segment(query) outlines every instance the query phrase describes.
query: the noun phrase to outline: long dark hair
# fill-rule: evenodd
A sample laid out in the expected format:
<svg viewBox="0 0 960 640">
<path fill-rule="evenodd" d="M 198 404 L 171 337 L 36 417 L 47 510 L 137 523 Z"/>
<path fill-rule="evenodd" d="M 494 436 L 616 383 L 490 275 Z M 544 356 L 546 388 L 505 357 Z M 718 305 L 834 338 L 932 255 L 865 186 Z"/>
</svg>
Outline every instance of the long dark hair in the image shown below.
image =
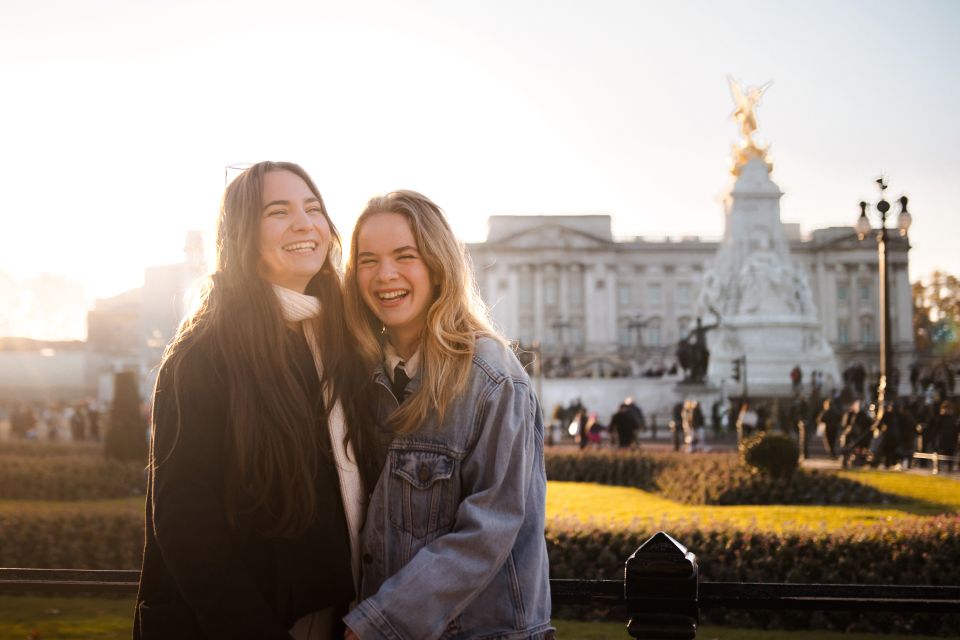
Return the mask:
<svg viewBox="0 0 960 640">
<path fill-rule="evenodd" d="M 358 395 L 367 375 L 351 355 L 353 342 L 345 322 L 339 266 L 342 245 L 340 236 L 330 219 L 318 189 L 300 165 L 283 162 L 260 162 L 243 171 L 225 190 L 217 224 L 216 267 L 202 293 L 197 309 L 183 322 L 164 355 L 162 367 L 168 368 L 179 412 L 179 386 L 186 355 L 199 342 L 209 345 L 220 362 L 228 393 L 227 457 L 224 505 L 231 524 L 235 526 L 241 513 L 266 513 L 264 535 L 296 537 L 315 521 L 317 514 L 317 479 L 323 464 L 334 464 L 331 452 L 320 446 L 331 406 L 324 403 L 324 395 L 341 401 L 347 420 L 347 439 L 353 443 L 362 475 L 368 482 L 375 472 Z M 313 320 L 323 360 L 321 387 L 326 393 L 310 398 L 292 363 L 296 358 L 273 286 L 258 275 L 263 176 L 271 171 L 288 171 L 300 177 L 316 197 L 330 227 L 329 253 L 321 269 L 311 280 L 305 292 L 321 300 L 321 314 Z"/>
</svg>

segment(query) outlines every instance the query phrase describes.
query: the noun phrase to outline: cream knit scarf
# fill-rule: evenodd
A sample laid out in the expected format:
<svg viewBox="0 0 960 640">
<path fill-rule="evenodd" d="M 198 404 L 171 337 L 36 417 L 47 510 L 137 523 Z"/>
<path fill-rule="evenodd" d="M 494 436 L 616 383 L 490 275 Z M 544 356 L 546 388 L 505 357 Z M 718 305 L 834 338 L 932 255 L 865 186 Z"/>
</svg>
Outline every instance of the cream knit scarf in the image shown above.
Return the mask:
<svg viewBox="0 0 960 640">
<path fill-rule="evenodd" d="M 352 443 L 345 445 L 346 424 L 342 406 L 338 400 L 330 410 L 328 418 L 329 431 L 333 454 L 339 476 L 341 493 L 346 517 L 350 541 L 352 567 L 355 589 L 359 595 L 359 570 L 360 566 L 359 533 L 365 508 L 363 491 Z M 320 302 L 317 298 L 274 285 L 273 288 L 278 298 L 285 320 L 300 324 L 312 353 L 318 375 L 322 377 L 323 369 L 321 354 L 313 322 L 305 321 L 318 316 L 320 309 Z M 329 401 L 329 390 L 324 389 L 325 396 Z"/>
</svg>

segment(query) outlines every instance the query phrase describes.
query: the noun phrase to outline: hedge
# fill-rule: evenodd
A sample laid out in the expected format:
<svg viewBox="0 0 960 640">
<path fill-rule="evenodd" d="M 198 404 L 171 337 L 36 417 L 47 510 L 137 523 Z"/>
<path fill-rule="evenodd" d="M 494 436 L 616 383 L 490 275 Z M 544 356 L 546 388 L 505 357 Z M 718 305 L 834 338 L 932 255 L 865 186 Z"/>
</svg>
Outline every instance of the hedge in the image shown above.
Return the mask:
<svg viewBox="0 0 960 640">
<path fill-rule="evenodd" d="M 817 531 L 786 534 L 744 531 L 731 528 L 672 523 L 662 527 L 697 555 L 702 580 L 723 581 L 879 584 L 960 584 L 960 516 L 943 516 L 898 524 L 846 530 L 829 534 Z M 78 509 L 25 517 L 0 515 L 0 566 L 51 568 L 139 569 L 143 539 L 142 515 L 107 513 L 94 507 L 84 512 Z M 606 579 L 623 580 L 623 561 L 656 530 L 632 531 L 592 527 L 559 519 L 548 522 L 546 537 L 553 578 Z M 911 618 L 884 614 L 865 616 L 844 613 L 788 612 L 719 612 L 705 612 L 705 620 L 748 625 L 958 634 L 960 630 L 960 616 L 915 616 Z"/>
<path fill-rule="evenodd" d="M 675 456 L 668 455 L 652 456 L 631 452 L 597 451 L 565 452 L 546 449 L 545 454 L 545 465 L 547 478 L 551 480 L 579 482 L 589 482 L 607 485 L 632 487 L 651 491 L 656 489 L 656 479 L 664 467 L 676 464 Z"/>
<path fill-rule="evenodd" d="M 960 516 L 943 516 L 892 527 L 855 528 L 831 534 L 813 531 L 789 534 L 747 532 L 730 528 L 700 527 L 690 524 L 669 524 L 668 532 L 697 555 L 701 581 L 917 585 L 960 585 Z M 552 522 L 548 527 L 547 536 L 552 578 L 623 579 L 623 561 L 655 531 L 632 532 L 580 527 L 574 524 Z M 805 628 L 955 635 L 960 633 L 960 615 L 930 615 L 856 614 L 844 612 L 781 612 L 705 610 L 703 620 L 711 622 L 777 628 Z M 554 612 L 559 615 L 585 615 L 584 607 Z"/>
<path fill-rule="evenodd" d="M 590 482 L 615 486 L 623 486 L 661 493 L 665 498 L 686 504 L 732 505 L 795 504 L 821 505 L 862 504 L 885 504 L 898 502 L 900 498 L 882 492 L 872 487 L 829 473 L 797 469 L 790 478 L 774 478 L 740 465 L 736 454 L 649 454 L 632 451 L 620 452 L 591 452 L 547 451 L 545 459 L 548 480 Z"/>
<path fill-rule="evenodd" d="M 144 540 L 144 526 L 143 515 L 108 513 L 101 509 L 92 508 L 85 511 L 78 510 L 35 512 L 20 516 L 0 515 L 0 566 L 9 567 L 88 569 L 138 569 L 141 563 Z"/>
<path fill-rule="evenodd" d="M 113 499 L 145 495 L 146 477 L 143 464 L 138 462 L 120 462 L 106 458 L 102 453 L 98 455 L 89 455 L 82 453 L 33 456 L 29 455 L 21 457 L 4 453 L 0 454 L 0 500 L 39 500 L 64 501 Z"/>
</svg>

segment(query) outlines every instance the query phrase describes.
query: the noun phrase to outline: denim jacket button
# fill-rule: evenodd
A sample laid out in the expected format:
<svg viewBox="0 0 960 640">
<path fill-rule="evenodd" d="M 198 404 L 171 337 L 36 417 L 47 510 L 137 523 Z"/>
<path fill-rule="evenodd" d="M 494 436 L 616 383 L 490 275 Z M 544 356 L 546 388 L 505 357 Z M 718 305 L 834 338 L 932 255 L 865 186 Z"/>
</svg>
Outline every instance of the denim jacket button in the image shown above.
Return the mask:
<svg viewBox="0 0 960 640">
<path fill-rule="evenodd" d="M 431 475 L 430 470 L 426 464 L 422 464 L 419 469 L 418 473 L 420 482 L 425 483 L 430 479 Z"/>
</svg>

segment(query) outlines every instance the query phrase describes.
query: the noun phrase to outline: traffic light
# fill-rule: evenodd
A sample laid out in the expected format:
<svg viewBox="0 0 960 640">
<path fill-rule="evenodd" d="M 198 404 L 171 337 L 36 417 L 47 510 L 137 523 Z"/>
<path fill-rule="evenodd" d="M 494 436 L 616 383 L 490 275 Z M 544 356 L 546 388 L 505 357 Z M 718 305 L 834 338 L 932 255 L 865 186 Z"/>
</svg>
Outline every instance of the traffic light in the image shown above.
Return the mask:
<svg viewBox="0 0 960 640">
<path fill-rule="evenodd" d="M 741 372 L 742 362 L 741 358 L 736 358 L 733 362 L 733 371 L 731 376 L 733 380 L 739 382 L 741 379 Z"/>
</svg>

